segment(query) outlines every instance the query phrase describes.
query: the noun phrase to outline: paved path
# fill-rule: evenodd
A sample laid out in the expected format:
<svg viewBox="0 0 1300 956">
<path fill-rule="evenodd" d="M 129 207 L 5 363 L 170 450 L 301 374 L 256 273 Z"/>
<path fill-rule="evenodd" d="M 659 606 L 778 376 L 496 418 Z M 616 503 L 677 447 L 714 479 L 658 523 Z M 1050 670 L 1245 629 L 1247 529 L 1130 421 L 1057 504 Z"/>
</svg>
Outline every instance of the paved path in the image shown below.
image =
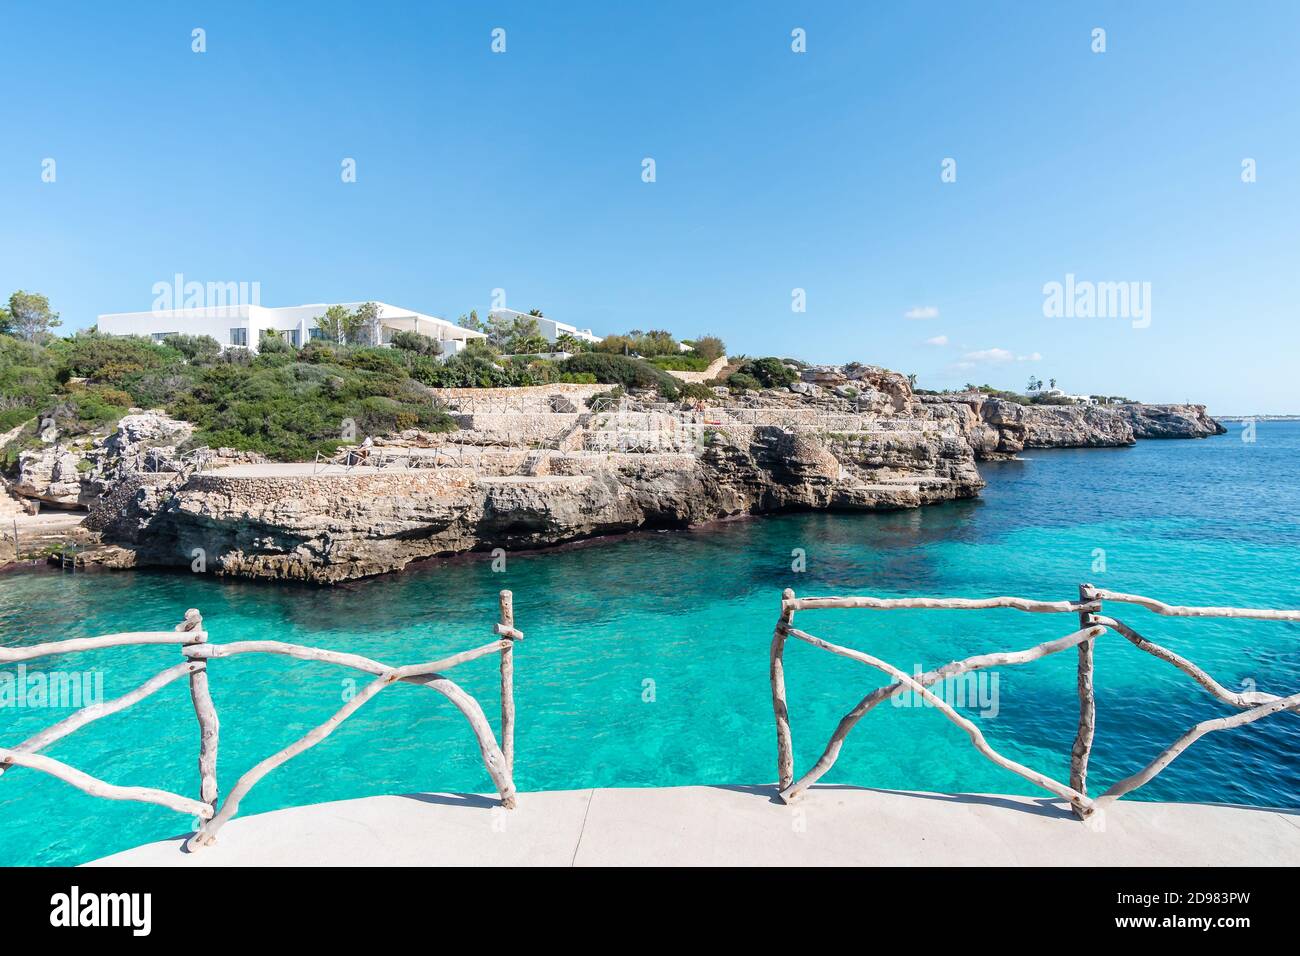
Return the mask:
<svg viewBox="0 0 1300 956">
<path fill-rule="evenodd" d="M 768 786 L 582 790 L 521 793 L 517 810 L 503 811 L 492 798 L 459 793 L 376 797 L 307 806 L 235 819 L 223 829 L 217 845 L 192 854 L 182 853 L 180 838 L 151 844 L 98 860 L 94 865 L 220 866 L 225 865 L 894 865 L 1300 865 L 1300 813 L 1212 805 L 1121 802 L 1108 809 L 1103 830 L 1089 830 L 1056 801 L 1026 797 L 905 793 L 830 786 L 816 788 L 791 807 L 778 804 Z"/>
</svg>

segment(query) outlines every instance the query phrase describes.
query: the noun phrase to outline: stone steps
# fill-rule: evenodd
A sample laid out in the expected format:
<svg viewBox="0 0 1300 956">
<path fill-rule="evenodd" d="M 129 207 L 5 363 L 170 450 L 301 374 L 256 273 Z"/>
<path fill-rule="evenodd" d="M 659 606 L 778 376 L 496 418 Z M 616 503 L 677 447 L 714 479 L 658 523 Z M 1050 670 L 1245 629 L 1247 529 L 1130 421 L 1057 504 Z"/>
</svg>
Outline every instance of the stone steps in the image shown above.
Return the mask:
<svg viewBox="0 0 1300 956">
<path fill-rule="evenodd" d="M 23 516 L 28 513 L 23 501 L 12 493 L 4 482 L 0 479 L 0 519 L 4 519 Z"/>
</svg>

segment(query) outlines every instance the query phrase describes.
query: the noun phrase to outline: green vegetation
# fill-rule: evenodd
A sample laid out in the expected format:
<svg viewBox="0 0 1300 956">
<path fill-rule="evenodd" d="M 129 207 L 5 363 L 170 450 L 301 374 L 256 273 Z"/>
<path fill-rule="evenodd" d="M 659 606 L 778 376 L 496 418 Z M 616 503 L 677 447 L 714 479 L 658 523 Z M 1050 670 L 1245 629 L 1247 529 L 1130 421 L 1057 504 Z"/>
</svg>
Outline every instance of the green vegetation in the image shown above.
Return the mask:
<svg viewBox="0 0 1300 956">
<path fill-rule="evenodd" d="M 369 345 L 378 344 L 379 326 L 379 308 L 375 302 L 365 302 L 352 311 L 341 305 L 330 306 L 323 315 L 316 318 L 316 326 L 319 331 L 321 339 L 332 343 L 353 345 Z"/>
<path fill-rule="evenodd" d="M 414 351 L 313 343 L 299 352 L 278 336 L 268 337 L 257 357 L 237 349 L 221 354 L 213 339 L 175 335 L 160 345 L 143 338 L 106 336 L 90 331 L 36 345 L 0 335 L 0 424 L 8 429 L 24 422 L 31 422 L 5 456 L 11 462 L 21 448 L 37 442 L 37 423 L 52 419 L 62 438 L 108 429 L 132 407 L 161 408 L 196 425 L 195 443 L 257 451 L 279 460 L 310 460 L 317 451 L 330 452 L 340 445 L 349 420 L 360 435 L 419 427 L 428 430 L 449 430 L 455 426 L 446 414 L 436 409 L 422 378 L 436 377 L 438 360 Z"/>
<path fill-rule="evenodd" d="M 786 366 L 781 359 L 774 357 L 747 360 L 728 378 L 726 384 L 731 387 L 752 389 L 763 388 L 781 388 L 789 385 L 798 380 L 798 374 Z"/>
<path fill-rule="evenodd" d="M 643 360 L 600 352 L 591 352 L 572 356 L 558 363 L 563 372 L 571 374 L 592 374 L 597 382 L 621 385 L 625 388 L 654 388 L 666 399 L 676 399 L 680 390 L 680 382 L 665 372 Z"/>
<path fill-rule="evenodd" d="M 36 293 L 28 293 L 20 290 L 11 294 L 7 306 L 0 306 L 0 334 L 14 336 L 30 342 L 40 342 L 50 334 L 50 330 L 61 325 L 58 313 L 51 311 L 47 297 Z"/>
<path fill-rule="evenodd" d="M 0 314 L 0 431 L 25 425 L 22 435 L 5 450 L 10 465 L 20 449 L 39 442 L 38 429 L 52 421 L 63 439 L 109 430 L 131 407 L 160 408 L 197 426 L 193 443 L 258 452 L 276 460 L 310 460 L 316 452 L 330 453 L 348 440 L 416 427 L 433 431 L 454 429 L 451 419 L 437 407 L 429 390 L 438 387 L 502 387 L 566 383 L 607 384 L 622 389 L 653 389 L 666 399 L 702 400 L 713 396 L 706 386 L 679 383 L 667 370 L 701 370 L 726 349 L 717 337 L 701 336 L 692 351 L 683 353 L 667 331 L 632 332 L 621 339 L 625 348 L 600 347 L 575 338 L 556 343 L 576 354 L 557 362 L 532 354 L 551 350 L 537 331 L 537 314 L 491 322 L 488 341 L 472 340 L 464 350 L 443 360 L 439 341 L 413 332 L 395 332 L 389 349 L 370 345 L 376 334 L 377 308 L 371 302 L 354 309 L 334 305 L 315 321 L 321 334 L 298 349 L 274 330 L 262 335 L 257 355 L 243 349 L 226 349 L 209 336 L 173 335 L 160 342 L 141 337 L 101 335 L 93 329 L 62 338 L 51 333 L 59 319 L 42 295 L 18 292 Z M 763 359 L 747 364 L 762 384 L 791 375 L 777 359 Z M 474 312 L 460 319 L 461 326 L 484 328 Z"/>
<path fill-rule="evenodd" d="M 7 431 L 35 416 L 41 407 L 60 388 L 57 376 L 59 365 L 57 355 L 51 350 L 0 333 L 0 431 Z"/>
<path fill-rule="evenodd" d="M 705 371 L 712 362 L 703 356 L 693 353 L 680 353 L 675 355 L 654 356 L 647 361 L 661 369 L 677 371 Z"/>
<path fill-rule="evenodd" d="M 569 333 L 560 333 L 554 345 L 555 350 L 575 354 L 593 351 L 594 345 L 586 339 L 580 338 Z"/>
<path fill-rule="evenodd" d="M 552 350 L 550 344 L 540 332 L 540 328 L 535 316 L 541 317 L 540 311 L 533 310 L 534 315 L 509 318 L 500 315 L 491 317 L 487 326 L 488 341 L 491 346 L 504 354 L 515 355 L 546 353 Z"/>
<path fill-rule="evenodd" d="M 656 356 L 679 355 L 681 350 L 671 333 L 661 330 L 652 330 L 646 333 L 639 330 L 633 330 L 624 335 L 616 334 L 607 336 L 593 347 L 598 352 L 649 358 Z"/>
</svg>

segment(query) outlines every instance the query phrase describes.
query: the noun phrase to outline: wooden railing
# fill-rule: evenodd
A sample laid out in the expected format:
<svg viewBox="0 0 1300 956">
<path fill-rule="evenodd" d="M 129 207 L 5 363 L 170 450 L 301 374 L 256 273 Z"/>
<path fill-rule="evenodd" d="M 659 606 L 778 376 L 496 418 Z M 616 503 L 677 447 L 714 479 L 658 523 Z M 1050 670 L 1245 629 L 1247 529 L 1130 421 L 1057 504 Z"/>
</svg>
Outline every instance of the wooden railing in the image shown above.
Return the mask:
<svg viewBox="0 0 1300 956">
<path fill-rule="evenodd" d="M 1300 693 L 1284 696 L 1252 691 L 1244 693 L 1229 691 L 1191 661 L 1147 639 L 1118 619 L 1102 614 L 1103 602 L 1139 605 L 1163 616 L 1235 618 L 1300 622 L 1300 611 L 1169 605 L 1155 599 L 1099 589 L 1083 583 L 1077 601 L 1040 601 L 1015 597 L 978 599 L 936 598 L 812 597 L 799 599 L 786 588 L 770 649 L 770 682 L 776 728 L 778 787 L 782 800 L 788 803 L 811 786 L 833 767 L 848 734 L 867 712 L 903 691 L 913 691 L 967 733 L 976 749 L 996 764 L 1068 801 L 1080 819 L 1088 819 L 1101 809 L 1150 781 L 1197 739 L 1209 732 L 1237 727 L 1282 711 L 1300 709 Z M 1087 775 L 1095 728 L 1094 641 L 1112 629 L 1141 650 L 1176 667 L 1220 701 L 1241 710 L 1240 714 L 1198 722 L 1142 769 L 1116 783 L 1095 799 L 1087 795 Z M 913 609 L 980 610 L 1006 607 L 1024 612 L 1077 614 L 1080 628 L 1060 638 L 1023 650 L 974 656 L 913 676 L 869 654 L 828 642 L 794 627 L 794 613 L 830 608 L 884 610 Z M 972 671 L 1027 663 L 1074 647 L 1077 651 L 1078 724 L 1072 751 L 1069 785 L 1003 756 L 990 745 L 977 726 L 928 689 L 931 685 Z M 869 692 L 841 719 L 819 759 L 801 778 L 794 780 L 792 740 L 784 676 L 784 647 L 788 636 L 867 665 L 888 675 L 894 682 Z"/>
<path fill-rule="evenodd" d="M 398 681 L 420 685 L 442 694 L 461 712 L 474 732 L 485 766 L 506 808 L 514 808 L 516 795 L 513 779 L 514 738 L 513 645 L 525 635 L 514 627 L 512 592 L 499 592 L 499 620 L 492 629 L 497 638 L 489 643 L 436 661 L 395 667 L 358 655 L 269 640 L 242 641 L 224 644 L 209 643 L 199 611 L 191 609 L 174 631 L 117 633 L 98 637 L 68 639 L 23 647 L 0 647 L 0 664 L 23 662 L 43 657 L 129 645 L 165 644 L 180 645 L 183 661 L 165 669 L 123 696 L 82 708 L 60 722 L 9 749 L 0 747 L 0 775 L 11 765 L 43 771 L 96 797 L 152 803 L 197 817 L 199 822 L 185 847 L 190 850 L 213 843 L 221 827 L 237 814 L 241 800 L 266 774 L 320 742 L 377 694 Z M 209 660 L 251 653 L 274 654 L 302 660 L 335 664 L 375 676 L 324 723 L 244 773 L 221 803 L 218 798 L 217 771 L 219 720 L 207 683 Z M 126 709 L 186 675 L 200 731 L 199 763 L 200 791 L 198 800 L 156 788 L 116 786 L 37 752 L 94 721 Z M 441 672 L 493 653 L 500 653 L 501 737 L 499 744 L 478 701 Z"/>
</svg>

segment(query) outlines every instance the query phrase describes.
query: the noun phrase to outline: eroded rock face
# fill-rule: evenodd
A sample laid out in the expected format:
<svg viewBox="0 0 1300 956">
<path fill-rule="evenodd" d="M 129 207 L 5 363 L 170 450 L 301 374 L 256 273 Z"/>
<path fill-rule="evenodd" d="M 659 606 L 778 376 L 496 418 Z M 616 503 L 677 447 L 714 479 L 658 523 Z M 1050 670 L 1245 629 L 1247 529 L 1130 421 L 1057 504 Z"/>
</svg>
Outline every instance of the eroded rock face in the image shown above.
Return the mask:
<svg viewBox="0 0 1300 956">
<path fill-rule="evenodd" d="M 1134 444 L 1135 438 L 1132 428 L 1124 417 L 1110 409 L 1098 406 L 1016 406 L 1025 410 L 1021 421 L 1025 429 L 1024 446 L 1031 448 L 1080 447 L 1120 447 Z"/>
<path fill-rule="evenodd" d="M 194 428 L 191 424 L 170 418 L 161 412 L 144 412 L 125 416 L 118 422 L 114 432 L 104 435 L 90 435 L 67 442 L 53 442 L 41 448 L 20 452 L 14 488 L 18 493 L 58 507 L 70 508 L 87 507 L 99 498 L 127 471 L 139 466 L 150 455 L 156 456 L 151 467 L 168 467 L 176 455 L 176 448 L 192 436 Z"/>
<path fill-rule="evenodd" d="M 212 573 L 331 583 L 399 569 L 416 560 L 458 552 L 531 549 L 602 535 L 652 528 L 682 528 L 725 517 L 800 509 L 875 510 L 905 508 L 975 496 L 983 485 L 975 460 L 1012 455 L 1027 448 L 1129 445 L 1134 442 L 1133 414 L 1173 431 L 1190 429 L 1179 415 L 1090 406 L 1025 406 L 976 393 L 917 397 L 903 375 L 870 365 L 810 368 L 793 388 L 727 398 L 703 411 L 686 410 L 645 396 L 616 411 L 554 413 L 556 429 L 543 419 L 547 408 L 516 389 L 517 409 L 490 412 L 462 406 L 472 428 L 449 436 L 410 432 L 380 442 L 386 454 L 400 449 L 442 467 L 374 468 L 315 474 L 308 465 L 207 471 L 190 476 L 136 474 L 118 484 L 93 510 L 87 524 L 119 549 L 108 552 L 116 564 L 195 566 Z M 501 438 L 536 425 L 538 434 L 561 435 L 549 446 L 503 447 Z"/>
<path fill-rule="evenodd" d="M 18 475 L 14 482 L 14 490 L 20 494 L 57 507 L 74 508 L 84 506 L 97 497 L 101 489 L 87 478 L 84 482 L 79 467 L 83 457 L 67 447 L 52 445 L 48 447 L 21 451 L 18 458 Z"/>
<path fill-rule="evenodd" d="M 1174 404 L 1153 405 L 1139 404 L 1126 404 L 1115 407 L 1126 419 L 1133 429 L 1135 436 L 1142 439 L 1169 438 L 1200 438 L 1227 433 L 1226 426 L 1209 416 L 1204 405 Z"/>
<path fill-rule="evenodd" d="M 825 440 L 767 425 L 736 425 L 713 430 L 699 453 L 593 455 L 555 452 L 547 475 L 483 475 L 464 468 L 354 470 L 347 474 L 246 477 L 218 472 L 195 475 L 174 489 L 161 476 L 138 475 L 122 483 L 94 509 L 87 523 L 107 541 L 134 551 L 136 564 L 191 565 L 200 555 L 206 571 L 253 577 L 333 582 L 399 569 L 414 560 L 461 551 L 535 548 L 594 536 L 647 528 L 681 528 L 728 516 L 802 508 L 889 509 L 976 495 L 982 484 L 969 447 L 954 427 L 945 434 L 912 432 L 853 441 Z"/>
<path fill-rule="evenodd" d="M 1116 408 L 1103 406 L 1065 405 L 1024 405 L 972 392 L 939 396 L 924 396 L 923 400 L 933 407 L 950 407 L 968 410 L 970 416 L 966 423 L 966 436 L 978 457 L 987 459 L 1014 455 L 1028 448 L 1079 447 L 1120 447 L 1134 444 L 1136 436 L 1128 418 Z"/>
</svg>

